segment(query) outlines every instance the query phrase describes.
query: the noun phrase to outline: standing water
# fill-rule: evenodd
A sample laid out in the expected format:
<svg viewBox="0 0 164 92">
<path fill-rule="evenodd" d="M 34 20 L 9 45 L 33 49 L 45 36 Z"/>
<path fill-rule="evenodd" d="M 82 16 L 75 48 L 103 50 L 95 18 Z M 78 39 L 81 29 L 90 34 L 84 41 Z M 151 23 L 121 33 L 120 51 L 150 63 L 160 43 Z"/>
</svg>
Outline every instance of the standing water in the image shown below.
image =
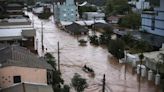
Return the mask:
<svg viewBox="0 0 164 92">
<path fill-rule="evenodd" d="M 34 28 L 37 30 L 36 37 L 38 45 L 38 52 L 40 56 L 44 53 L 48 52 L 52 54 L 56 57 L 57 57 L 57 43 L 59 40 L 60 44 L 60 50 L 61 72 L 66 84 L 70 84 L 74 73 L 79 73 L 82 77 L 86 78 L 89 85 L 85 90 L 85 92 L 102 92 L 102 81 L 104 73 L 106 76 L 106 81 L 105 92 L 138 92 L 139 89 L 138 86 L 139 85 L 136 74 L 132 74 L 129 70 L 126 75 L 126 79 L 125 81 L 124 74 L 124 65 L 119 64 L 116 60 L 113 59 L 110 53 L 108 53 L 107 49 L 99 46 L 93 46 L 89 44 L 91 43 L 87 43 L 87 46 L 79 46 L 78 42 L 77 37 L 71 35 L 61 30 L 60 30 L 56 27 L 52 17 L 48 20 L 41 20 L 39 19 L 34 15 L 32 13 L 26 12 L 34 22 Z M 157 92 L 155 86 L 147 82 L 147 81 L 143 80 L 142 82 L 141 80 L 141 88 L 140 92 Z M 90 67 L 94 70 L 95 74 L 94 78 L 90 77 L 87 73 L 82 70 L 82 66 L 86 65 Z M 43 36 L 44 52 L 42 52 L 41 45 L 41 22 L 43 22 Z M 70 92 L 75 92 L 72 88 Z M 82 37 L 86 39 L 88 38 L 86 37 Z"/>
</svg>

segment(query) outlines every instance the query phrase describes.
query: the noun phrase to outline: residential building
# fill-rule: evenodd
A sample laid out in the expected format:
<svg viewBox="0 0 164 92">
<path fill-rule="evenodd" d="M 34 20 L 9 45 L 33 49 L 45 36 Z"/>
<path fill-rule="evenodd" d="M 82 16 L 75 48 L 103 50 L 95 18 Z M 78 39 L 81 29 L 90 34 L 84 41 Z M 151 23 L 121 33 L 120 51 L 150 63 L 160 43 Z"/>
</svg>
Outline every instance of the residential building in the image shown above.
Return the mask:
<svg viewBox="0 0 164 92">
<path fill-rule="evenodd" d="M 52 87 L 44 84 L 40 84 L 28 83 L 19 83 L 14 86 L 9 87 L 1 90 L 1 92 L 53 92 L 53 91 Z"/>
<path fill-rule="evenodd" d="M 83 19 L 86 20 L 95 20 L 93 19 L 98 20 L 104 20 L 105 16 L 105 14 L 100 12 L 84 12 L 82 16 Z"/>
<path fill-rule="evenodd" d="M 71 21 L 76 21 L 78 18 L 78 7 L 75 3 L 74 0 L 65 0 L 67 1 L 62 3 L 58 2 L 58 3 L 54 5 L 54 12 L 55 10 L 54 14 L 56 22 L 64 21 L 73 22 Z"/>
<path fill-rule="evenodd" d="M 47 85 L 47 84 L 52 82 L 52 73 L 53 69 L 52 66 L 47 63 L 44 59 L 40 58 L 36 55 L 32 53 L 27 49 L 26 48 L 14 45 L 8 45 L 0 44 L 0 80 L 0 87 L 3 89 L 17 85 L 19 83 L 27 83 L 42 84 Z"/>
<path fill-rule="evenodd" d="M 36 52 L 35 43 L 37 42 L 35 42 L 36 38 L 35 40 L 36 31 L 31 24 L 32 24 L 31 21 L 28 16 L 24 14 L 23 9 L 23 4 L 19 2 L 16 2 L 12 3 L 5 3 L 6 5 L 2 7 L 6 10 L 5 13 L 5 14 L 3 13 L 5 16 L 6 13 L 7 17 L 1 18 L 0 21 L 0 43 L 6 43 L 11 44 L 16 43 L 21 45 L 19 46 L 23 46 L 26 47 L 31 50 L 31 51 Z"/>
<path fill-rule="evenodd" d="M 142 0 L 129 0 L 129 2 L 128 3 L 135 6 L 135 8 L 139 10 L 146 9 L 150 8 L 150 3 L 148 1 Z"/>
<path fill-rule="evenodd" d="M 153 9 L 155 10 L 143 11 L 141 18 L 142 16 L 142 27 L 143 31 L 145 31 L 149 33 L 151 33 L 157 35 L 164 36 L 164 0 L 160 0 L 160 6 L 159 6 L 155 8 Z"/>
<path fill-rule="evenodd" d="M 73 22 L 75 23 L 73 23 L 69 25 L 65 26 L 64 30 L 65 28 L 65 32 L 66 31 L 72 34 L 76 34 L 74 35 L 79 34 L 86 34 L 90 31 L 88 29 L 83 26 L 80 25 L 80 24 Z"/>
</svg>

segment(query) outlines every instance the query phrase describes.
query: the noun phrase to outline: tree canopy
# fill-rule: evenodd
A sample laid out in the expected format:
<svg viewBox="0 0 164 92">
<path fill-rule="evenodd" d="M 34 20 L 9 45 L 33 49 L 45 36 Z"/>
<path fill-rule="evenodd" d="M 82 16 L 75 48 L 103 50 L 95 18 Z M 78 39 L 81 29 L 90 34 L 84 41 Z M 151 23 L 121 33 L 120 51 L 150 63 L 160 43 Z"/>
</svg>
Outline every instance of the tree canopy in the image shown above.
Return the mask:
<svg viewBox="0 0 164 92">
<path fill-rule="evenodd" d="M 120 19 L 118 23 L 119 25 L 119 26 L 128 28 L 137 29 L 140 27 L 141 23 L 141 16 L 139 14 L 135 13 L 131 13 L 127 15 L 126 15 Z"/>
<path fill-rule="evenodd" d="M 88 85 L 86 81 L 86 79 L 82 78 L 78 73 L 74 73 L 76 74 L 74 75 L 71 81 L 72 83 L 72 85 L 77 92 L 83 92 L 84 90 Z"/>
<path fill-rule="evenodd" d="M 108 51 L 118 59 L 120 59 L 124 57 L 124 43 L 121 39 L 117 39 L 115 40 L 110 40 L 108 47 Z"/>
<path fill-rule="evenodd" d="M 128 0 L 107 0 L 106 6 L 105 10 L 107 15 L 120 14 L 124 14 L 132 10 L 131 9 L 131 8 L 129 4 L 128 5 Z"/>
</svg>

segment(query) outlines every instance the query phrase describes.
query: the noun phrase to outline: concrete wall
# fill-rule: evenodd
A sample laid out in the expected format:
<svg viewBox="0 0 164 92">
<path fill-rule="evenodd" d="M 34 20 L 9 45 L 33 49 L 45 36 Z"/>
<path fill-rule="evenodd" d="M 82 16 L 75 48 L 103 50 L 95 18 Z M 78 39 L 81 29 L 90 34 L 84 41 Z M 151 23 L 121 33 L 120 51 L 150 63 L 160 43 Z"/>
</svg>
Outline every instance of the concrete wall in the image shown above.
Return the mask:
<svg viewBox="0 0 164 92">
<path fill-rule="evenodd" d="M 21 82 L 29 82 L 36 83 L 47 84 L 47 73 L 46 69 L 31 68 L 23 67 L 10 66 L 8 67 L 0 68 L 0 85 L 3 89 L 4 88 L 8 87 L 14 84 L 13 81 L 13 76 L 21 76 Z"/>
</svg>

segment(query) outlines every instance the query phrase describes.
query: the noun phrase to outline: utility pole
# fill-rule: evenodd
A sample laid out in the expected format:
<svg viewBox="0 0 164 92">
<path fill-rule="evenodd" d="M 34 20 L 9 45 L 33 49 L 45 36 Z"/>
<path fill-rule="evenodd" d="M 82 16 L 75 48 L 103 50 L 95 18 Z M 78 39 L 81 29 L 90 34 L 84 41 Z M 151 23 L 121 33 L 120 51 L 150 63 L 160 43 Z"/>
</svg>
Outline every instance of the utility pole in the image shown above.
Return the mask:
<svg viewBox="0 0 164 92">
<path fill-rule="evenodd" d="M 127 53 L 125 49 L 125 72 L 124 77 L 126 81 L 126 71 L 127 65 L 126 67 L 127 59 Z"/>
<path fill-rule="evenodd" d="M 94 37 L 96 35 L 95 30 L 95 19 L 96 17 L 94 15 L 94 23 L 93 26 L 94 24 L 93 28 L 94 26 L 93 31 Z"/>
<path fill-rule="evenodd" d="M 58 45 L 58 71 L 60 71 L 60 53 L 59 42 L 57 43 Z"/>
<path fill-rule="evenodd" d="M 44 49 L 43 40 L 43 22 L 41 22 L 41 40 L 42 50 L 44 53 Z"/>
<path fill-rule="evenodd" d="M 105 92 L 105 80 L 106 82 L 105 77 L 105 73 L 103 76 L 103 81 L 102 92 Z"/>
<path fill-rule="evenodd" d="M 54 0 L 52 0 L 52 4 L 53 10 L 53 16 L 55 22 L 55 14 L 54 3 L 55 3 Z"/>
</svg>

